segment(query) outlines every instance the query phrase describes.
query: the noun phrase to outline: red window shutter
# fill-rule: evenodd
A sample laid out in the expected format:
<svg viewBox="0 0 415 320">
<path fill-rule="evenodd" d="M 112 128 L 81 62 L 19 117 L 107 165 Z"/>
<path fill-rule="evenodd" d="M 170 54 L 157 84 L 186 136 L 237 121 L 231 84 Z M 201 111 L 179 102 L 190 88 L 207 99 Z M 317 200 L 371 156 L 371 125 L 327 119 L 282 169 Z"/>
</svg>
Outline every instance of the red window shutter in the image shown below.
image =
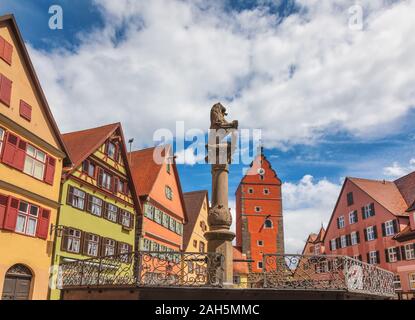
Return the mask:
<svg viewBox="0 0 415 320">
<path fill-rule="evenodd" d="M 97 169 L 98 174 L 98 178 L 97 183 L 98 187 L 102 187 L 103 171 L 103 169 L 99 167 Z"/>
<path fill-rule="evenodd" d="M 56 161 L 53 157 L 47 156 L 46 168 L 45 172 L 44 181 L 48 184 L 53 185 L 55 173 Z"/>
<path fill-rule="evenodd" d="M 49 226 L 50 219 L 50 215 L 51 211 L 46 209 L 42 209 L 42 212 L 38 221 L 37 231 L 36 232 L 36 236 L 42 239 L 46 240 L 48 236 Z"/>
<path fill-rule="evenodd" d="M 0 194 L 0 229 L 3 229 L 4 223 L 5 218 L 7 209 L 8 201 L 8 197 Z"/>
<path fill-rule="evenodd" d="M 2 160 L 5 163 L 11 166 L 14 166 L 14 162 L 15 154 L 16 154 L 19 141 L 19 139 L 16 135 L 9 133 L 8 132 L 5 142 L 4 150 Z"/>
<path fill-rule="evenodd" d="M 14 164 L 13 166 L 17 169 L 23 172 L 24 166 L 25 161 L 27 144 L 25 141 L 21 140 L 20 139 L 16 152 L 14 160 Z"/>
<path fill-rule="evenodd" d="M 10 65 L 12 64 L 12 59 L 13 47 L 9 42 L 5 41 L 3 54 L 2 58 Z"/>
<path fill-rule="evenodd" d="M 117 177 L 113 177 L 112 182 L 113 186 L 112 187 L 113 193 L 117 194 L 118 193 L 118 189 L 119 179 Z"/>
<path fill-rule="evenodd" d="M 4 103 L 5 105 L 10 106 L 11 100 L 12 81 L 7 78 L 3 75 L 0 74 L 0 102 Z"/>
<path fill-rule="evenodd" d="M 6 230 L 14 231 L 16 227 L 17 218 L 20 201 L 17 199 L 9 196 L 8 207 L 6 211 L 6 215 L 4 220 L 4 224 L 3 228 Z"/>
<path fill-rule="evenodd" d="M 0 58 L 3 58 L 4 54 L 4 50 L 6 41 L 3 37 L 0 36 Z"/>
<path fill-rule="evenodd" d="M 29 104 L 22 100 L 20 100 L 20 105 L 19 110 L 21 118 L 22 117 L 30 122 L 31 120 L 32 110 L 32 108 Z"/>
</svg>

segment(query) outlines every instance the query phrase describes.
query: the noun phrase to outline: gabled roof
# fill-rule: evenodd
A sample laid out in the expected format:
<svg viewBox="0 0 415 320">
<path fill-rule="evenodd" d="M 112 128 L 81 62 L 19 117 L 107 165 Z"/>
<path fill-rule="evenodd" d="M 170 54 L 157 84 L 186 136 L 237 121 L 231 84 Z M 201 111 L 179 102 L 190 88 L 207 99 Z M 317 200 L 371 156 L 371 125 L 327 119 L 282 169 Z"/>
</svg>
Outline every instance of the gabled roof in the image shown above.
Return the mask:
<svg viewBox="0 0 415 320">
<path fill-rule="evenodd" d="M 394 181 L 395 184 L 399 190 L 405 200 L 408 207 L 412 207 L 414 205 L 415 199 L 415 171 L 411 173 Z"/>
<path fill-rule="evenodd" d="M 163 149 L 169 155 L 172 149 L 171 145 L 163 146 L 153 147 L 128 153 L 132 175 L 134 183 L 137 187 L 137 193 L 139 197 L 147 197 L 151 192 L 156 182 L 162 168 L 164 164 L 156 163 L 153 158 L 155 150 L 159 149 L 163 154 Z M 175 159 L 174 156 L 171 166 L 175 176 L 179 192 L 180 199 L 184 214 L 184 223 L 186 224 L 188 220 L 186 208 L 183 197 L 183 193 Z"/>
<path fill-rule="evenodd" d="M 68 154 L 75 168 L 79 166 L 85 159 L 93 153 L 121 126 L 120 123 L 111 124 L 99 127 L 63 134 L 62 136 L 68 150 Z"/>
<path fill-rule="evenodd" d="M 141 204 L 137 192 L 138 188 L 134 183 L 134 181 L 129 164 L 123 131 L 120 122 L 99 127 L 68 133 L 62 135 L 64 141 L 68 148 L 68 154 L 73 164 L 73 166 L 63 175 L 68 177 L 70 173 L 74 171 L 79 165 L 99 148 L 112 134 L 118 130 L 122 140 L 121 156 L 124 162 L 129 184 L 130 191 L 132 195 L 134 203 L 140 215 L 142 212 Z"/>
<path fill-rule="evenodd" d="M 234 260 L 233 265 L 233 270 L 234 274 L 248 274 L 249 272 L 248 263 L 246 262 L 237 261 L 236 263 Z M 237 246 L 233 246 L 233 259 L 236 260 L 245 260 L 247 259 L 246 255 L 242 253 L 242 248 Z"/>
<path fill-rule="evenodd" d="M 315 240 L 313 241 L 316 242 L 323 242 L 324 240 L 324 238 L 326 231 L 323 226 L 322 228 L 321 226 L 321 228 Z"/>
<path fill-rule="evenodd" d="M 19 48 L 28 71 L 33 81 L 33 83 L 41 101 L 40 105 L 44 108 L 45 114 L 50 124 L 58 142 L 63 152 L 67 155 L 68 153 L 66 147 L 64 143 L 59 129 L 51 111 L 45 95 L 42 88 L 31 60 L 22 36 L 14 16 L 15 15 L 9 14 L 7 15 L 0 16 L 0 22 L 4 22 L 9 24 L 15 35 L 17 40 L 17 44 Z"/>
<path fill-rule="evenodd" d="M 141 197 L 149 195 L 156 181 L 160 171 L 162 169 L 162 165 L 155 162 L 153 158 L 154 151 L 158 148 L 162 149 L 165 148 L 161 146 L 159 147 L 154 147 L 140 150 L 129 153 L 130 163 L 132 170 L 133 178 L 136 184 L 139 188 L 138 195 Z"/>
<path fill-rule="evenodd" d="M 188 223 L 184 226 L 183 241 L 183 245 L 186 249 L 188 245 L 194 230 L 195 225 L 197 221 L 205 198 L 208 205 L 208 190 L 202 190 L 200 191 L 195 191 L 182 194 L 184 199 L 188 219 Z"/>
<path fill-rule="evenodd" d="M 349 178 L 349 180 L 362 190 L 368 194 L 372 198 L 390 212 L 395 215 L 400 215 L 404 214 L 408 207 L 403 197 L 398 188 L 394 182 L 373 180 L 357 178 Z"/>
</svg>

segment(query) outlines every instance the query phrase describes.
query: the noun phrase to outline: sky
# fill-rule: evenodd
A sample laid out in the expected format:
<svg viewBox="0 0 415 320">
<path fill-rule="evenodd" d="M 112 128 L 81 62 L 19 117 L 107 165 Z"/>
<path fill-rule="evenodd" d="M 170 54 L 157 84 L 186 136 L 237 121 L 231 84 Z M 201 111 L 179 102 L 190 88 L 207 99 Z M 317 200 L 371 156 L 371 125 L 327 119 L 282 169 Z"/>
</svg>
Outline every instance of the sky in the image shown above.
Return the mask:
<svg viewBox="0 0 415 320">
<path fill-rule="evenodd" d="M 154 146 L 154 132 L 163 127 L 175 131 L 177 121 L 183 121 L 185 129 L 207 130 L 209 123 L 209 110 L 219 100 L 229 109 L 229 119 L 238 119 L 242 129 L 262 129 L 264 152 L 283 183 L 283 198 L 286 251 L 292 253 L 301 252 L 308 234 L 327 224 L 345 176 L 393 180 L 415 169 L 415 155 L 412 147 L 415 139 L 415 54 L 415 0 L 377 0 L 192 0 L 53 0 L 1 0 L 0 12 L 15 14 L 49 103 L 63 133 L 121 121 L 126 138 L 135 138 L 134 149 Z M 187 163 L 178 166 L 184 191 L 210 189 L 210 171 L 209 166 L 195 163 L 201 158 L 190 149 L 176 148 L 177 155 Z M 235 205 L 234 193 L 246 167 L 242 164 L 230 167 L 230 207 Z M 59 4 L 63 11 L 63 30 L 49 29 L 49 6 Z"/>
</svg>

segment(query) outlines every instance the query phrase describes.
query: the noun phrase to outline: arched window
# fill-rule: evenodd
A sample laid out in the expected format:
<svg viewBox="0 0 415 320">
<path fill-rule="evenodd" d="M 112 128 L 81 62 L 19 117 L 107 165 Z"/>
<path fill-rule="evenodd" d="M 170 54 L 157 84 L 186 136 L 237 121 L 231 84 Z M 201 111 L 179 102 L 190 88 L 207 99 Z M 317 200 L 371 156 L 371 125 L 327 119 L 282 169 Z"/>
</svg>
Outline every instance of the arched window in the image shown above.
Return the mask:
<svg viewBox="0 0 415 320">
<path fill-rule="evenodd" d="M 268 219 L 266 219 L 264 225 L 265 228 L 269 229 L 273 228 L 273 224 L 272 220 Z"/>
<path fill-rule="evenodd" d="M 18 264 L 11 267 L 7 272 L 5 276 L 4 283 L 3 287 L 2 300 L 29 300 L 30 291 L 33 277 L 32 272 L 25 266 L 21 264 Z"/>
</svg>

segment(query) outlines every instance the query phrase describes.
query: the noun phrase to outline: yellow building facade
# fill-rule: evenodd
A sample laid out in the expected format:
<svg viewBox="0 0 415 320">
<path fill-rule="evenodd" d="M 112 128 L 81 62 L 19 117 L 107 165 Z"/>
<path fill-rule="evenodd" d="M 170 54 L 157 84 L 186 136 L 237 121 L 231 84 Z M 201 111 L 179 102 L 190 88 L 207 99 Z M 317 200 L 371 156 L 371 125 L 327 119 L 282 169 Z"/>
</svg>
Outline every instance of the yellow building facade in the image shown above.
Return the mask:
<svg viewBox="0 0 415 320">
<path fill-rule="evenodd" d="M 63 181 L 58 219 L 53 263 L 55 267 L 67 262 L 100 257 L 115 256 L 133 251 L 136 247 L 135 227 L 137 214 L 141 209 L 130 174 L 124 140 L 121 125 L 119 123 L 62 135 L 70 157 L 73 163 L 73 168 L 64 168 Z M 51 299 L 59 299 L 61 290 L 54 286 L 51 293 Z M 54 285 L 58 284 L 54 278 Z"/>
<path fill-rule="evenodd" d="M 6 300 L 47 299 L 49 280 L 49 269 L 52 257 L 53 241 L 51 234 L 51 225 L 55 224 L 59 202 L 60 179 L 66 151 L 58 129 L 49 108 L 32 65 L 27 51 L 13 16 L 2 16 L 0 20 L 0 288 L 1 298 Z"/>
<path fill-rule="evenodd" d="M 208 219 L 209 202 L 208 197 L 208 192 L 204 190 L 200 191 L 197 191 L 185 193 L 183 195 L 188 218 L 188 223 L 184 227 L 183 244 L 184 242 L 184 251 L 192 253 L 195 252 L 199 252 L 203 253 L 207 251 L 207 241 L 204 236 L 205 232 L 209 231 L 207 219 Z"/>
</svg>

